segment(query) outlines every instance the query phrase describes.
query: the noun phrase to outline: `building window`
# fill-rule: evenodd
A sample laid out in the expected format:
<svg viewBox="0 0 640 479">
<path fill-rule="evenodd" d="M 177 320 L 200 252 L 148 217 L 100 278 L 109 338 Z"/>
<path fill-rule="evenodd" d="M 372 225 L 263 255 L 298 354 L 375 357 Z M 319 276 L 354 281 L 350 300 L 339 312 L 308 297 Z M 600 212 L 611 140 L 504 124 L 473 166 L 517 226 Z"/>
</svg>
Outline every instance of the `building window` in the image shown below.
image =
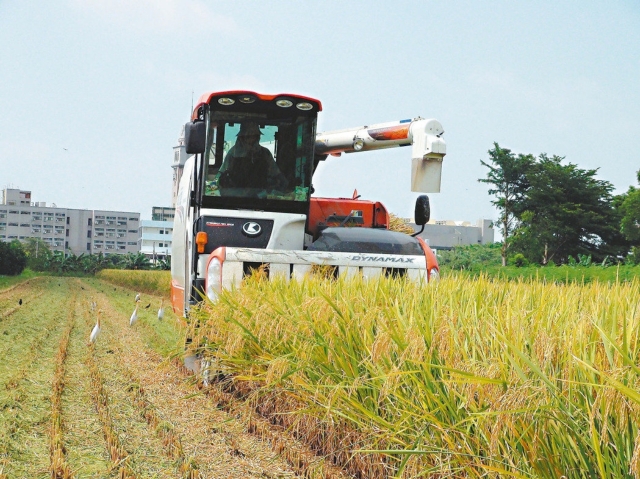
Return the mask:
<svg viewBox="0 0 640 479">
<path fill-rule="evenodd" d="M 138 221 L 138 218 L 131 218 L 130 216 L 129 221 Z"/>
<path fill-rule="evenodd" d="M 92 226 L 92 218 L 88 218 L 88 226 Z"/>
<path fill-rule="evenodd" d="M 92 234 L 92 232 L 93 231 L 89 230 L 87 232 L 87 238 L 91 238 Z"/>
<path fill-rule="evenodd" d="M 87 250 L 90 251 L 91 249 L 91 243 L 87 243 Z"/>
<path fill-rule="evenodd" d="M 66 222 L 69 226 L 70 222 L 70 217 L 67 217 L 66 220 Z"/>
</svg>

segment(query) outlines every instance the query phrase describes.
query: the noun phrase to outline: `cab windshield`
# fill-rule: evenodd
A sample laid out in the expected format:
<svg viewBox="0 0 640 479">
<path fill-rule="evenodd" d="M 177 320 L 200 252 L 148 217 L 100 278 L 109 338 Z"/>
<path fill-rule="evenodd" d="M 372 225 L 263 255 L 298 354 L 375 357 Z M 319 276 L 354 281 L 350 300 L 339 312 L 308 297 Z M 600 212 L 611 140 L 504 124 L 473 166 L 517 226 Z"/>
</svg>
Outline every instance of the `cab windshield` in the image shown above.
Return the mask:
<svg viewBox="0 0 640 479">
<path fill-rule="evenodd" d="M 255 207 L 256 200 L 263 200 L 267 204 L 275 205 L 287 202 L 302 204 L 309 202 L 315 135 L 315 118 L 303 117 L 280 119 L 267 118 L 265 114 L 237 113 L 230 116 L 228 112 L 224 116 L 219 112 L 211 112 L 205 157 L 206 173 L 205 177 L 204 202 L 212 207 Z"/>
</svg>

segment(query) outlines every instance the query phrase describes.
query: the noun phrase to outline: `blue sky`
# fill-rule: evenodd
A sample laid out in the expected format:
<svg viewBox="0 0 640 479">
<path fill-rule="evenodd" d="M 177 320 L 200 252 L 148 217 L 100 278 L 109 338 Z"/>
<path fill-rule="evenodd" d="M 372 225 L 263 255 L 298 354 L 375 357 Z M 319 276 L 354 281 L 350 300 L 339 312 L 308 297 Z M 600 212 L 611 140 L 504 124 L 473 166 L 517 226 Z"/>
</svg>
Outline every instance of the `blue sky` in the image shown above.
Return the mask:
<svg viewBox="0 0 640 479">
<path fill-rule="evenodd" d="M 34 201 L 45 201 L 61 207 L 137 211 L 149 219 L 152 206 L 171 205 L 172 152 L 182 125 L 189 119 L 192 97 L 213 90 L 248 89 L 263 93 L 296 93 L 319 98 L 324 108 L 319 120 L 319 132 L 416 117 L 436 118 L 444 125 L 447 147 L 440 194 L 431 194 L 432 218 L 460 220 L 496 219 L 485 185 L 476 181 L 487 173 L 480 163 L 495 142 L 518 153 L 559 155 L 585 169 L 599 169 L 598 177 L 611 182 L 619 194 L 636 183 L 635 173 L 640 165 L 640 3 L 636 1 L 439 1 L 344 1 L 62 0 L 56 2 L 0 0 L 0 185 L 32 190 Z M 417 194 L 410 191 L 410 150 L 404 148 L 329 158 L 313 179 L 319 196 L 350 196 L 355 188 L 366 199 L 383 201 L 393 213 L 411 217 Z"/>
</svg>

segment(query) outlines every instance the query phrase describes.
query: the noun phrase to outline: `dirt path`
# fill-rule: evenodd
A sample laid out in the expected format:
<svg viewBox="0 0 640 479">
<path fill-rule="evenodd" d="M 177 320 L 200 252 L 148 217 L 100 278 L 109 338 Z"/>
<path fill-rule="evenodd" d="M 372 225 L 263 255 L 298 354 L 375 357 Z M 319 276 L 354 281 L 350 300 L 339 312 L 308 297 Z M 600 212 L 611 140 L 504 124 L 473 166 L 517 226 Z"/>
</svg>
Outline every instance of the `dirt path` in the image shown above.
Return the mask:
<svg viewBox="0 0 640 479">
<path fill-rule="evenodd" d="M 234 408 L 222 409 L 212 396 L 203 393 L 174 361 L 166 359 L 172 350 L 177 351 L 179 340 L 179 321 L 166 307 L 163 322 L 156 319 L 160 298 L 142 296 L 136 324 L 130 327 L 129 320 L 134 307 L 134 292 L 98 281 L 69 278 L 37 278 L 0 293 L 0 478 L 275 478 L 296 477 L 296 464 L 285 461 L 282 447 L 248 432 L 255 429 L 255 417 L 234 412 Z M 88 339 L 100 310 L 102 330 L 95 345 L 88 345 Z"/>
</svg>

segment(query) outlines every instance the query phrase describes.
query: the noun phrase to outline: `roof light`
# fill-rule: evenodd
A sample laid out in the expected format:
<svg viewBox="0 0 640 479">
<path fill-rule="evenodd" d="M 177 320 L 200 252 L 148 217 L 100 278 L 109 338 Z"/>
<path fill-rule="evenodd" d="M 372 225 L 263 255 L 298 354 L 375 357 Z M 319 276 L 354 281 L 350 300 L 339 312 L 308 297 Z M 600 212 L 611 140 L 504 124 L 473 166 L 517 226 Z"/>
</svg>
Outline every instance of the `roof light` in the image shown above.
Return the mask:
<svg viewBox="0 0 640 479">
<path fill-rule="evenodd" d="M 236 102 L 232 98 L 224 97 L 218 99 L 218 103 L 222 105 L 227 106 L 234 104 Z"/>
<path fill-rule="evenodd" d="M 311 103 L 305 102 L 300 102 L 302 103 L 297 103 L 296 106 L 299 110 L 307 111 L 313 109 L 313 105 Z"/>
<path fill-rule="evenodd" d="M 276 105 L 283 108 L 287 108 L 292 106 L 293 104 L 293 102 L 289 100 L 285 99 L 281 99 L 281 100 L 276 101 Z"/>
<path fill-rule="evenodd" d="M 238 99 L 241 103 L 248 104 L 252 103 L 256 101 L 256 97 L 255 97 L 251 95 L 243 95 L 245 96 L 240 96 Z"/>
</svg>

